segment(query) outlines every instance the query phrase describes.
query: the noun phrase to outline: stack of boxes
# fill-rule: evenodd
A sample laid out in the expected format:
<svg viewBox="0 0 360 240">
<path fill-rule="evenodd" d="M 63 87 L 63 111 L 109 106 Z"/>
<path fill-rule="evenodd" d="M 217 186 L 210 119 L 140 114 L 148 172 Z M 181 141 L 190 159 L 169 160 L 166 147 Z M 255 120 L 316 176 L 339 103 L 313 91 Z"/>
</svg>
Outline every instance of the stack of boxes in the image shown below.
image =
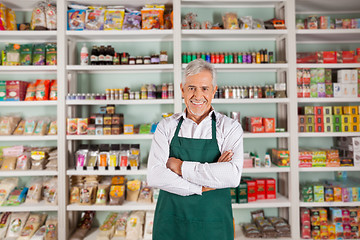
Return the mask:
<svg viewBox="0 0 360 240">
<path fill-rule="evenodd" d="M 276 180 L 271 178 L 258 178 L 242 177 L 240 184 L 237 188 L 231 188 L 232 203 L 244 203 L 253 202 L 257 200 L 276 199 Z"/>
<path fill-rule="evenodd" d="M 335 149 L 320 149 L 312 150 L 300 149 L 299 154 L 299 167 L 333 167 L 348 166 L 347 161 L 342 162 L 339 156 L 339 150 Z"/>
<path fill-rule="evenodd" d="M 28 84 L 27 82 L 15 80 L 16 81 L 0 81 L 0 101 L 23 101 L 25 98 Z"/>
<path fill-rule="evenodd" d="M 329 106 L 306 106 L 299 109 L 299 114 L 298 118 L 299 124 L 299 132 L 359 132 L 359 117 L 358 110 L 359 106 L 344 106 L 346 107 L 336 106 L 333 107 Z"/>
<path fill-rule="evenodd" d="M 360 208 L 315 208 L 311 209 L 305 208 L 301 208 L 301 238 L 306 239 L 358 239 L 360 235 L 359 232 L 360 212 Z"/>
<path fill-rule="evenodd" d="M 274 149 L 272 149 L 272 162 L 279 167 L 289 167 L 290 165 L 290 154 L 288 150 Z"/>
<path fill-rule="evenodd" d="M 338 73 L 337 83 L 334 83 L 334 97 L 337 98 L 354 98 L 358 97 L 358 70 L 339 70 Z"/>
<path fill-rule="evenodd" d="M 244 120 L 245 126 L 244 130 L 253 133 L 271 133 L 275 132 L 275 118 L 271 118 L 253 117 L 245 117 L 245 122 Z"/>
</svg>

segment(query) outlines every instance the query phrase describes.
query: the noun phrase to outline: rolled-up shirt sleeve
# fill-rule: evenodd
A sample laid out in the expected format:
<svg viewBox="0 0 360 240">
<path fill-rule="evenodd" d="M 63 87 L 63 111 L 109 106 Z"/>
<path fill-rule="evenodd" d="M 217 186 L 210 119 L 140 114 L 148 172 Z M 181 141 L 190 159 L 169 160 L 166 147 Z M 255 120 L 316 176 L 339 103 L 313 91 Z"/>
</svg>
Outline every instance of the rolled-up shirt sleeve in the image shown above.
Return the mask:
<svg viewBox="0 0 360 240">
<path fill-rule="evenodd" d="M 229 150 L 232 150 L 234 154 L 231 161 L 229 162 L 203 163 L 187 161 L 182 163 L 182 175 L 184 179 L 192 183 L 207 187 L 214 188 L 226 188 L 237 187 L 240 182 L 243 164 L 243 131 L 240 124 L 236 121 L 232 121 L 230 127 L 224 123 L 221 130 L 222 132 L 226 127 L 224 139 L 220 152 L 222 153 Z"/>
<path fill-rule="evenodd" d="M 166 123 L 163 119 L 158 125 L 155 133 L 153 139 L 149 155 L 148 162 L 148 168 L 147 181 L 149 186 L 161 189 L 171 193 L 183 196 L 187 196 L 195 194 L 202 195 L 202 185 L 200 185 L 190 182 L 179 176 L 166 167 L 167 162 L 169 157 L 169 139 L 165 127 Z"/>
</svg>

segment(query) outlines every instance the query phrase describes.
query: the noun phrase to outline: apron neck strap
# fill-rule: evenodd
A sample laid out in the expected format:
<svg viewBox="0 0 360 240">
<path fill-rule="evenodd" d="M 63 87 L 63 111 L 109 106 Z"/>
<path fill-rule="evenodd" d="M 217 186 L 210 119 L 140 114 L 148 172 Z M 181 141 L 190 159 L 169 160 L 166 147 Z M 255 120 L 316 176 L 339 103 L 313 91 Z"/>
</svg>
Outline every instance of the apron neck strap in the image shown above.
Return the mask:
<svg viewBox="0 0 360 240">
<path fill-rule="evenodd" d="M 212 114 L 212 140 L 216 140 L 216 119 L 214 111 Z M 182 124 L 184 120 L 184 119 L 185 118 L 181 117 L 177 126 L 176 130 L 174 134 L 175 137 L 178 137 L 179 132 Z"/>
</svg>

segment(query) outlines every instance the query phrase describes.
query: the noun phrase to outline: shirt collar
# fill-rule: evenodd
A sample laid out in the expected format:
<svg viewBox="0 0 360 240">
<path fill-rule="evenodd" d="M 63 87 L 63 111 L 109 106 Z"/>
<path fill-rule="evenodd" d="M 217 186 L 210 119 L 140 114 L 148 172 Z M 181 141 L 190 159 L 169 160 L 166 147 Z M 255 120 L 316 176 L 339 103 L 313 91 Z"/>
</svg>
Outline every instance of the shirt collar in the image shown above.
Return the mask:
<svg viewBox="0 0 360 240">
<path fill-rule="evenodd" d="M 181 118 L 182 117 L 185 119 L 183 120 L 187 119 L 186 114 L 186 107 L 183 112 L 182 111 L 182 115 L 181 113 L 177 118 L 177 120 Z M 207 117 L 211 117 L 211 116 L 215 111 L 213 107 L 211 107 L 211 111 L 209 113 Z"/>
</svg>

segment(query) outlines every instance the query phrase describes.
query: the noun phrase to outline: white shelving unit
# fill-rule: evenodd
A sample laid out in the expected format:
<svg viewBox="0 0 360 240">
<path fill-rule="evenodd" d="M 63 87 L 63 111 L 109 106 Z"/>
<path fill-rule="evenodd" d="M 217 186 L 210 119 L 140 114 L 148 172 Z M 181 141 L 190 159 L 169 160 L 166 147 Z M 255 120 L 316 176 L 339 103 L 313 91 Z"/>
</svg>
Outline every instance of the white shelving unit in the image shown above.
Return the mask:
<svg viewBox="0 0 360 240">
<path fill-rule="evenodd" d="M 358 207 L 360 203 L 360 202 L 300 202 L 300 206 L 303 207 Z"/>
<path fill-rule="evenodd" d="M 360 171 L 360 168 L 358 167 L 307 167 L 309 168 L 304 167 L 303 168 L 299 168 L 299 172 L 326 172 L 343 171 Z"/>
<path fill-rule="evenodd" d="M 2 31 L 1 36 L 0 42 L 5 42 L 12 41 L 16 40 L 18 42 L 23 40 L 28 41 L 30 40 L 36 42 L 40 40 L 41 41 L 56 41 L 57 35 L 57 31 Z"/>
<path fill-rule="evenodd" d="M 57 101 L 1 101 L 0 103 L 0 107 L 9 107 L 26 106 L 24 107 L 31 106 L 57 106 Z"/>
<path fill-rule="evenodd" d="M 20 176 L 18 177 L 29 176 L 57 176 L 58 174 L 58 172 L 57 171 L 41 170 L 13 170 L 9 171 L 0 171 L 0 177 L 13 177 Z"/>
<path fill-rule="evenodd" d="M 356 102 L 360 102 L 360 98 L 298 98 L 298 103 L 343 103 Z"/>
<path fill-rule="evenodd" d="M 56 205 L 52 205 L 48 204 L 43 201 L 38 202 L 40 203 L 34 204 L 30 204 L 24 203 L 18 206 L 0 206 L 0 211 L 3 212 L 20 212 L 39 211 L 58 211 L 59 209 L 60 208 Z"/>
<path fill-rule="evenodd" d="M 105 105 L 109 104 L 120 105 L 149 105 L 168 104 L 174 104 L 174 99 L 155 99 L 151 100 L 67 100 L 65 104 L 70 106 L 73 105 Z"/>
<path fill-rule="evenodd" d="M 312 133 L 306 132 L 304 133 L 299 133 L 298 136 L 301 137 L 353 137 L 360 136 L 360 133 L 358 132 L 333 132 L 329 133 L 321 132 L 316 132 Z"/>
<path fill-rule="evenodd" d="M 58 136 L 25 136 L 21 135 L 17 136 L 11 135 L 13 136 L 0 136 L 0 141 L 7 141 L 11 142 L 18 141 L 54 141 L 58 140 Z"/>
<path fill-rule="evenodd" d="M 360 63 L 352 63 L 346 64 L 346 63 L 328 64 L 313 64 L 309 63 L 311 64 L 297 64 L 297 68 L 325 68 L 338 69 L 355 68 L 360 68 Z"/>
<path fill-rule="evenodd" d="M 289 103 L 289 99 L 287 98 L 271 98 L 265 99 L 267 98 L 263 98 L 261 99 L 213 99 L 212 103 L 215 104 L 256 104 L 268 104 L 285 103 Z"/>
<path fill-rule="evenodd" d="M 119 135 L 67 135 L 66 138 L 68 140 L 151 140 L 153 136 L 152 134 L 133 134 L 125 135 L 127 134 L 123 134 Z"/>
</svg>

